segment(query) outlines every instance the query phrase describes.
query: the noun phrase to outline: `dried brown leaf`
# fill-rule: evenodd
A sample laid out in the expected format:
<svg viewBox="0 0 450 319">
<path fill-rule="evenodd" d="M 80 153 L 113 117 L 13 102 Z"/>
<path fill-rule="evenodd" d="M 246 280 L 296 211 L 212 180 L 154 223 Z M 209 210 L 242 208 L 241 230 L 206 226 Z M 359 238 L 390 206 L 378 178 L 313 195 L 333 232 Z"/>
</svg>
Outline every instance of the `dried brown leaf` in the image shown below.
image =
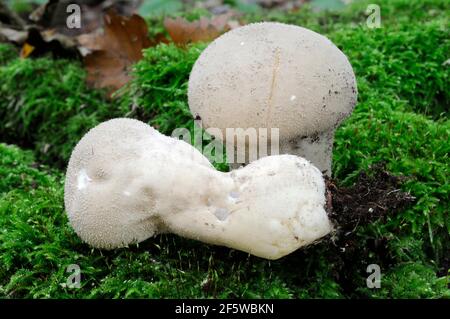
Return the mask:
<svg viewBox="0 0 450 319">
<path fill-rule="evenodd" d="M 175 19 L 169 18 L 165 18 L 164 25 L 174 43 L 180 46 L 184 46 L 190 43 L 212 41 L 223 33 L 240 25 L 236 20 L 232 20 L 233 14 L 231 13 L 227 13 L 210 18 L 203 17 L 196 21 L 190 22 L 183 18 L 179 17 Z"/>
<path fill-rule="evenodd" d="M 104 33 L 100 35 L 85 36 L 77 39 L 83 46 L 92 51 L 84 59 L 84 63 L 88 73 L 87 83 L 91 86 L 97 88 L 109 88 L 111 93 L 120 88 L 130 80 L 130 72 L 131 66 L 142 58 L 142 50 L 148 47 L 152 44 L 148 36 L 147 24 L 143 18 L 137 15 L 133 15 L 129 17 L 120 16 L 111 11 L 105 15 L 104 28 Z"/>
</svg>

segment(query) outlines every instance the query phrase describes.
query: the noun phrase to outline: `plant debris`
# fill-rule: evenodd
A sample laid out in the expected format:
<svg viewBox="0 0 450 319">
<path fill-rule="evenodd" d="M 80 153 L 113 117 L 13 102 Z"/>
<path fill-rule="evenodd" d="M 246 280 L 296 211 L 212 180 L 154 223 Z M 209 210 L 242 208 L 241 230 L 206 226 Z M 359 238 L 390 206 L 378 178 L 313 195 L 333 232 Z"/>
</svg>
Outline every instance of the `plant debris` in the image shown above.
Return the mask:
<svg viewBox="0 0 450 319">
<path fill-rule="evenodd" d="M 58 33 L 70 36 L 75 36 L 93 32 L 103 27 L 104 17 L 109 10 L 114 10 L 120 15 L 131 16 L 136 10 L 143 0 L 131 0 L 127 1 L 113 0 L 50 0 L 42 5 L 30 14 L 30 20 L 39 26 L 46 29 L 53 29 Z M 81 17 L 81 28 L 67 28 L 66 24 L 67 12 L 67 7 L 73 4 L 79 5 L 82 13 Z"/>
<path fill-rule="evenodd" d="M 20 58 L 26 58 L 31 56 L 36 57 L 42 56 L 50 52 L 54 58 L 75 58 L 79 57 L 79 54 L 76 41 L 72 38 L 56 32 L 54 29 L 42 31 L 32 27 L 28 30 L 26 38 L 23 42 L 20 54 Z"/>
<path fill-rule="evenodd" d="M 350 274 L 363 270 L 367 265 L 367 261 L 376 259 L 384 265 L 392 265 L 393 261 L 388 249 L 388 238 L 384 237 L 378 238 L 368 238 L 363 245 L 357 235 L 358 226 L 365 226 L 380 220 L 385 221 L 388 216 L 394 216 L 404 210 L 415 202 L 415 198 L 409 193 L 401 190 L 401 186 L 406 179 L 402 176 L 394 176 L 386 170 L 385 163 L 377 163 L 365 171 L 360 172 L 353 186 L 347 187 L 338 187 L 333 179 L 326 178 L 327 192 L 327 211 L 331 220 L 336 224 L 336 230 L 331 239 L 334 245 L 329 246 L 331 251 L 329 255 L 330 262 L 336 265 L 334 272 L 335 277 L 345 290 L 352 291 L 359 285 Z"/>
<path fill-rule="evenodd" d="M 12 28 L 4 27 L 0 27 L 0 42 L 9 42 L 21 45 L 24 43 L 27 37 L 27 32 L 22 30 L 17 30 Z"/>
<path fill-rule="evenodd" d="M 183 18 L 179 17 L 175 19 L 169 18 L 165 18 L 164 25 L 174 43 L 180 46 L 185 46 L 190 43 L 201 42 L 207 42 L 213 40 L 225 32 L 240 26 L 241 24 L 236 20 L 231 19 L 234 15 L 231 13 L 227 13 L 210 18 L 202 17 L 198 20 L 190 22 Z"/>
<path fill-rule="evenodd" d="M 338 187 L 334 181 L 327 178 L 326 182 L 328 191 L 327 195 L 328 201 L 328 211 L 330 218 L 336 222 L 341 232 L 350 232 L 360 224 L 364 225 L 375 221 L 379 219 L 384 219 L 387 215 L 391 215 L 403 210 L 410 204 L 414 202 L 415 198 L 408 193 L 401 190 L 400 187 L 405 178 L 392 175 L 386 171 L 384 164 L 376 164 L 371 169 L 371 175 L 364 171 L 360 172 L 354 185 L 350 187 Z"/>
<path fill-rule="evenodd" d="M 94 0 L 85 1 L 77 0 L 49 0 L 31 13 L 26 21 L 15 15 L 4 5 L 0 6 L 0 18 L 12 25 L 0 25 L 0 41 L 13 43 L 21 47 L 20 58 L 37 57 L 50 54 L 54 58 L 69 58 L 82 59 L 88 74 L 86 81 L 89 86 L 95 88 L 106 88 L 109 95 L 120 88 L 130 80 L 130 71 L 133 64 L 143 58 L 142 50 L 160 43 L 168 43 L 169 39 L 162 32 L 149 39 L 148 27 L 144 19 L 133 12 L 138 8 L 142 1 Z M 167 32 L 174 43 L 182 47 L 194 42 L 211 41 L 225 32 L 241 25 L 235 18 L 237 13 L 229 12 L 209 18 L 203 17 L 196 21 L 190 22 L 180 17 L 175 19 L 165 18 L 164 25 Z M 69 4 L 78 4 L 83 12 L 81 24 L 81 28 L 69 29 L 66 24 L 67 13 L 66 9 Z"/>
<path fill-rule="evenodd" d="M 84 59 L 85 66 L 88 72 L 87 83 L 91 86 L 97 88 L 109 88 L 111 93 L 126 84 L 130 79 L 130 71 L 132 64 L 140 60 L 143 56 L 142 50 L 150 46 L 151 42 L 148 36 L 148 30 L 147 25 L 144 19 L 136 14 L 129 17 L 119 16 L 114 11 L 110 11 L 105 17 L 105 22 L 104 33 L 100 35 L 91 35 L 78 38 L 80 44 L 88 49 L 92 51 L 92 53 L 87 54 Z"/>
</svg>

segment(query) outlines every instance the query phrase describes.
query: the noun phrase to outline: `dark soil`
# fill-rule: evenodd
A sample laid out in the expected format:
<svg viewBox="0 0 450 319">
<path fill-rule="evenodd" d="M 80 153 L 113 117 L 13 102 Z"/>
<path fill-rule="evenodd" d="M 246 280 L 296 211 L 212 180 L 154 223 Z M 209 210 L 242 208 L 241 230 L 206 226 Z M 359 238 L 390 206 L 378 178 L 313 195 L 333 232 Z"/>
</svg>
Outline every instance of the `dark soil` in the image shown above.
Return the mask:
<svg viewBox="0 0 450 319">
<path fill-rule="evenodd" d="M 379 219 L 384 219 L 388 214 L 392 215 L 403 210 L 409 205 L 414 202 L 415 198 L 408 193 L 401 191 L 400 186 L 405 181 L 405 177 L 400 177 L 392 175 L 386 171 L 384 163 L 372 166 L 370 172 L 363 171 L 359 173 L 356 183 L 350 187 L 338 187 L 334 181 L 327 178 L 327 208 L 329 216 L 338 226 L 341 232 L 351 232 L 359 224 L 365 225 Z"/>
<path fill-rule="evenodd" d="M 356 235 L 358 226 L 364 226 L 380 220 L 384 221 L 387 217 L 401 212 L 415 201 L 414 197 L 400 189 L 401 184 L 405 181 L 404 177 L 393 176 L 387 171 L 384 164 L 376 164 L 367 171 L 363 171 L 358 175 L 356 183 L 349 187 L 339 187 L 335 181 L 326 179 L 327 189 L 327 209 L 330 219 L 334 222 L 336 230 L 332 238 L 334 247 L 330 253 L 330 262 L 335 265 L 334 271 L 336 279 L 346 291 L 350 292 L 362 284 L 353 275 L 357 269 L 364 277 L 365 266 L 375 261 L 382 267 L 388 267 L 394 263 L 387 247 L 388 238 L 368 238 L 364 240 Z"/>
</svg>

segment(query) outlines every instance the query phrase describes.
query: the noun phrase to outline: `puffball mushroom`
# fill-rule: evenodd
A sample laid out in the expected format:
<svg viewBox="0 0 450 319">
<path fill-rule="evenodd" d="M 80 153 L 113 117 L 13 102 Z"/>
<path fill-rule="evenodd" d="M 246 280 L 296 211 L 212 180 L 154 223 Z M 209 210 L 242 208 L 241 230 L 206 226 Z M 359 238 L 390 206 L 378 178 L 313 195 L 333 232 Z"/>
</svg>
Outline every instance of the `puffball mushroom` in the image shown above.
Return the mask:
<svg viewBox="0 0 450 319">
<path fill-rule="evenodd" d="M 330 176 L 332 148 L 335 130 L 339 125 L 353 110 L 357 99 L 357 92 L 355 76 L 347 57 L 327 38 L 313 31 L 297 26 L 279 23 L 263 22 L 248 25 L 229 31 L 212 42 L 202 53 L 194 65 L 190 75 L 188 90 L 188 99 L 191 112 L 196 116 L 200 116 L 204 128 L 219 128 L 223 134 L 217 138 L 222 138 L 225 143 L 235 143 L 226 139 L 225 128 L 279 128 L 279 152 L 301 156 L 309 160 L 322 171 Z"/>
<path fill-rule="evenodd" d="M 92 129 L 82 138 L 73 151 L 68 166 L 65 185 L 65 205 L 70 224 L 83 241 L 97 248 L 112 249 L 140 242 L 156 234 L 169 232 L 208 243 L 230 247 L 269 259 L 277 259 L 315 241 L 330 232 L 332 227 L 324 208 L 325 202 L 325 186 L 321 172 L 305 159 L 290 155 L 269 156 L 254 162 L 244 168 L 226 173 L 217 171 L 199 151 L 183 141 L 163 135 L 145 123 L 130 119 L 114 119 L 103 123 Z"/>
</svg>

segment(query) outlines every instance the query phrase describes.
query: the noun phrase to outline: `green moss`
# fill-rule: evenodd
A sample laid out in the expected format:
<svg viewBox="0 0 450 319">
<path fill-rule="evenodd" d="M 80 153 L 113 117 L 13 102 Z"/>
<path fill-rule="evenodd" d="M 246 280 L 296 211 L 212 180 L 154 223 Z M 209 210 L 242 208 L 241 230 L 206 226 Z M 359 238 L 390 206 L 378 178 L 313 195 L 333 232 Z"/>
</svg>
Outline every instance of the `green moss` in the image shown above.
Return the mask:
<svg viewBox="0 0 450 319">
<path fill-rule="evenodd" d="M 34 161 L 34 157 L 32 151 L 23 151 L 13 146 L 8 146 L 4 144 L 0 144 L 0 195 L 19 187 L 25 190 L 30 190 L 40 185 L 49 185 L 51 177 L 46 174 L 49 172 L 41 172 L 31 167 L 32 166 L 38 166 Z"/>
<path fill-rule="evenodd" d="M 3 194 L 0 198 L 0 266 L 0 296 L 7 297 L 60 298 L 80 297 L 125 298 L 227 297 L 262 298 L 341 298 L 345 296 L 383 298 L 438 298 L 448 296 L 446 277 L 437 278 L 434 268 L 416 261 L 424 257 L 422 253 L 416 254 L 421 248 L 421 242 L 413 243 L 409 240 L 391 244 L 393 252 L 401 259 L 416 260 L 382 268 L 381 289 L 365 289 L 365 278 L 362 270 L 338 275 L 353 276 L 361 285 L 355 292 L 345 292 L 335 278 L 334 272 L 339 269 L 333 260 L 326 258 L 330 254 L 329 243 L 323 243 L 295 253 L 277 261 L 270 262 L 226 248 L 215 247 L 169 235 L 164 235 L 150 239 L 138 246 L 106 252 L 93 249 L 82 243 L 67 223 L 63 207 L 62 176 L 56 172 L 50 174 L 45 167 L 33 168 L 34 159 L 30 152 L 24 152 L 15 147 L 0 144 L 0 175 L 2 179 L 7 174 L 16 178 L 20 182 L 7 183 L 11 188 L 2 187 Z M 66 284 L 69 274 L 66 270 L 69 264 L 78 264 L 82 271 L 81 289 L 70 289 Z M 364 241 L 364 235 L 357 240 Z"/>
<path fill-rule="evenodd" d="M 18 53 L 14 46 L 13 46 L 9 44 L 0 43 L 0 65 L 3 65 L 9 62 L 18 56 Z"/>
<path fill-rule="evenodd" d="M 132 107 L 127 116 L 134 117 L 150 124 L 164 134 L 169 135 L 177 128 L 187 128 L 190 132 L 192 145 L 196 134 L 205 134 L 204 130 L 194 131 L 194 118 L 190 112 L 187 100 L 187 92 L 189 75 L 194 63 L 206 45 L 201 43 L 189 46 L 185 49 L 179 48 L 172 44 L 161 44 L 155 48 L 151 48 L 144 51 L 144 59 L 137 63 L 134 68 L 135 77 L 128 86 L 124 89 L 121 103 L 123 109 Z M 215 167 L 223 171 L 227 171 L 229 166 L 221 161 L 217 163 L 213 162 Z M 209 138 L 203 141 L 203 148 L 211 141 Z"/>
<path fill-rule="evenodd" d="M 118 106 L 113 103 L 109 103 L 101 92 L 87 89 L 85 83 L 85 71 L 76 63 L 60 60 L 50 60 L 46 58 L 33 60 L 29 59 L 15 59 L 0 68 L 0 97 L 0 117 L 3 121 L 0 131 L 1 141 L 17 144 L 35 149 L 39 160 L 63 166 L 70 155 L 72 149 L 81 136 L 90 128 L 102 121 L 112 117 L 119 116 Z"/>
<path fill-rule="evenodd" d="M 450 85 L 448 55 L 450 44 L 448 35 L 449 7 L 446 1 L 438 0 L 416 1 L 376 1 L 381 10 L 381 28 L 369 29 L 366 24 L 367 17 L 365 10 L 372 1 L 359 1 L 343 11 L 326 14 L 314 12 L 308 7 L 293 13 L 270 13 L 267 20 L 290 23 L 306 27 L 328 36 L 349 58 L 359 82 L 367 85 L 359 89 L 360 101 L 367 94 L 379 94 L 381 98 L 388 92 L 406 101 L 409 110 L 422 113 L 437 118 L 445 116 L 450 100 L 450 94 L 448 89 Z M 260 15 L 251 19 L 255 21 L 261 20 Z"/>
<path fill-rule="evenodd" d="M 165 134 L 170 135 L 174 129 L 181 127 L 192 128 L 194 122 L 187 103 L 187 90 L 189 74 L 194 63 L 207 44 L 200 44 L 191 46 L 186 50 L 178 48 L 174 45 L 161 44 L 158 47 L 145 50 L 144 59 L 135 65 L 135 78 L 126 91 L 126 97 L 123 102 L 127 107 L 132 102 L 135 106 L 130 116 L 138 117 L 147 122 Z"/>
<path fill-rule="evenodd" d="M 136 65 L 136 77 L 119 101 L 110 103 L 103 98 L 101 93 L 86 89 L 84 82 L 84 72 L 77 64 L 41 59 L 35 61 L 15 60 L 0 68 L 0 75 L 4 80 L 0 88 L 0 94 L 5 97 L 0 103 L 0 114 L 6 118 L 4 129 L 0 131 L 1 140 L 26 146 L 33 146 L 40 152 L 39 159 L 49 163 L 66 161 L 74 142 L 90 127 L 113 116 L 127 116 L 136 117 L 152 124 L 165 134 L 169 134 L 177 127 L 193 128 L 192 117 L 187 106 L 186 91 L 190 69 L 205 45 L 195 45 L 184 51 L 172 45 L 162 45 L 146 50 L 145 59 Z M 438 118 L 442 117 L 450 101 L 448 89 L 449 83 L 447 57 L 450 46 L 446 30 L 445 15 L 441 12 L 442 1 L 426 1 L 406 9 L 403 2 L 397 1 L 392 4 L 382 3 L 384 21 L 381 29 L 371 30 L 364 26 L 364 7 L 360 4 L 353 10 L 347 10 L 336 16 L 336 13 L 306 15 L 302 9 L 297 13 L 280 16 L 273 13 L 268 19 L 300 24 L 325 33 L 348 55 L 358 78 L 360 101 L 364 100 L 366 96 L 391 94 L 395 99 L 407 102 L 402 105 L 408 109 Z M 391 22 L 392 15 L 384 14 L 384 10 L 396 16 L 397 7 L 412 14 L 403 22 Z M 416 18 L 424 20 L 424 23 L 409 23 Z M 57 132 L 61 126 L 69 128 L 63 132 Z M 358 19 L 363 23 L 350 24 Z M 423 11 L 431 13 L 424 15 Z"/>
<path fill-rule="evenodd" d="M 0 286 L 0 297 L 66 298 L 73 297 L 132 298 L 141 297 L 160 298 L 203 297 L 288 298 L 299 296 L 336 298 L 342 296 L 339 286 L 334 280 L 324 253 L 324 246 L 309 252 L 309 259 L 302 250 L 279 261 L 271 262 L 226 248 L 212 246 L 170 235 L 163 235 L 148 240 L 138 246 L 110 251 L 100 251 L 83 244 L 67 223 L 63 205 L 63 191 L 62 176 L 56 172 L 50 174 L 45 167 L 33 168 L 34 160 L 30 152 L 24 152 L 15 147 L 0 144 L 0 178 L 10 174 L 9 180 L 18 180 L 3 187 L 0 202 Z M 78 264 L 82 271 L 81 289 L 70 289 L 66 285 L 69 274 L 65 271 L 69 264 Z"/>
<path fill-rule="evenodd" d="M 371 30 L 365 27 L 367 1 L 358 2 L 351 8 L 338 13 L 315 13 L 306 8 L 294 13 L 271 13 L 263 18 L 302 25 L 326 34 L 348 55 L 358 79 L 359 101 L 354 113 L 337 131 L 333 156 L 333 174 L 343 184 L 351 184 L 360 171 L 379 161 L 385 161 L 390 172 L 408 177 L 403 187 L 418 199 L 412 207 L 384 221 L 358 228 L 356 241 L 362 250 L 373 242 L 386 241 L 383 255 L 369 249 L 368 254 L 345 268 L 331 257 L 333 253 L 327 241 L 276 261 L 267 261 L 225 248 L 214 247 L 173 236 L 159 236 L 134 247 L 106 252 L 91 249 L 80 241 L 67 224 L 63 206 L 62 173 L 34 163 L 43 161 L 54 166 L 64 166 L 74 145 L 88 129 L 111 117 L 125 116 L 143 119 L 167 135 L 180 126 L 193 130 L 193 120 L 188 108 L 186 92 L 190 69 L 206 44 L 193 45 L 184 50 L 171 45 L 162 45 L 146 50 L 144 59 L 135 66 L 135 79 L 111 102 L 100 92 L 86 88 L 84 81 L 85 73 L 77 63 L 65 61 L 16 59 L 12 47 L 0 44 L 0 118 L 4 119 L 0 128 L 0 141 L 12 143 L 34 150 L 35 158 L 31 152 L 0 144 L 0 288 L 0 297 L 186 297 L 309 298 L 382 297 L 407 298 L 415 297 L 430 298 L 447 297 L 445 277 L 435 275 L 446 271 L 444 259 L 450 254 L 448 248 L 450 225 L 448 214 L 450 133 L 448 79 L 448 2 L 444 0 L 384 0 L 378 2 L 382 11 L 382 28 Z M 377 290 L 365 288 L 366 266 L 372 263 L 380 264 L 382 272 L 382 288 Z M 64 288 L 67 277 L 66 266 L 75 263 L 82 267 L 82 289 Z M 248 19 L 262 19 L 260 13 Z"/>
<path fill-rule="evenodd" d="M 450 42 L 444 20 L 436 20 L 432 22 L 416 25 L 404 25 L 393 27 L 387 26 L 379 29 L 369 30 L 364 27 L 335 31 L 330 37 L 348 56 L 358 78 L 360 100 L 364 100 L 366 96 L 379 95 L 379 100 L 383 101 L 386 95 L 390 95 L 397 101 L 404 101 L 404 103 L 396 103 L 403 109 L 431 116 L 436 119 L 444 117 L 450 103 L 450 94 L 448 88 L 450 86 L 449 67 L 446 63 L 450 49 Z"/>
<path fill-rule="evenodd" d="M 321 33 L 331 33 L 343 29 L 366 26 L 368 15 L 366 11 L 370 4 L 375 4 L 379 6 L 381 15 L 381 23 L 382 27 L 394 28 L 398 26 L 411 25 L 417 25 L 439 19 L 446 19 L 449 15 L 448 11 L 449 7 L 448 3 L 444 0 L 426 0 L 422 1 L 414 0 L 379 0 L 375 3 L 371 0 L 357 0 L 342 10 L 327 12 L 319 12 L 307 4 L 299 10 L 289 12 L 272 10 L 265 14 L 259 13 L 252 15 L 247 15 L 247 20 L 252 22 L 266 20 L 295 24 L 306 27 Z"/>
<path fill-rule="evenodd" d="M 449 298 L 450 294 L 448 288 L 448 279 L 445 277 L 437 278 L 436 274 L 433 269 L 419 263 L 409 263 L 396 266 L 381 277 L 381 285 L 380 289 L 372 289 L 369 293 L 370 296 L 374 298 L 437 298 Z"/>
</svg>

